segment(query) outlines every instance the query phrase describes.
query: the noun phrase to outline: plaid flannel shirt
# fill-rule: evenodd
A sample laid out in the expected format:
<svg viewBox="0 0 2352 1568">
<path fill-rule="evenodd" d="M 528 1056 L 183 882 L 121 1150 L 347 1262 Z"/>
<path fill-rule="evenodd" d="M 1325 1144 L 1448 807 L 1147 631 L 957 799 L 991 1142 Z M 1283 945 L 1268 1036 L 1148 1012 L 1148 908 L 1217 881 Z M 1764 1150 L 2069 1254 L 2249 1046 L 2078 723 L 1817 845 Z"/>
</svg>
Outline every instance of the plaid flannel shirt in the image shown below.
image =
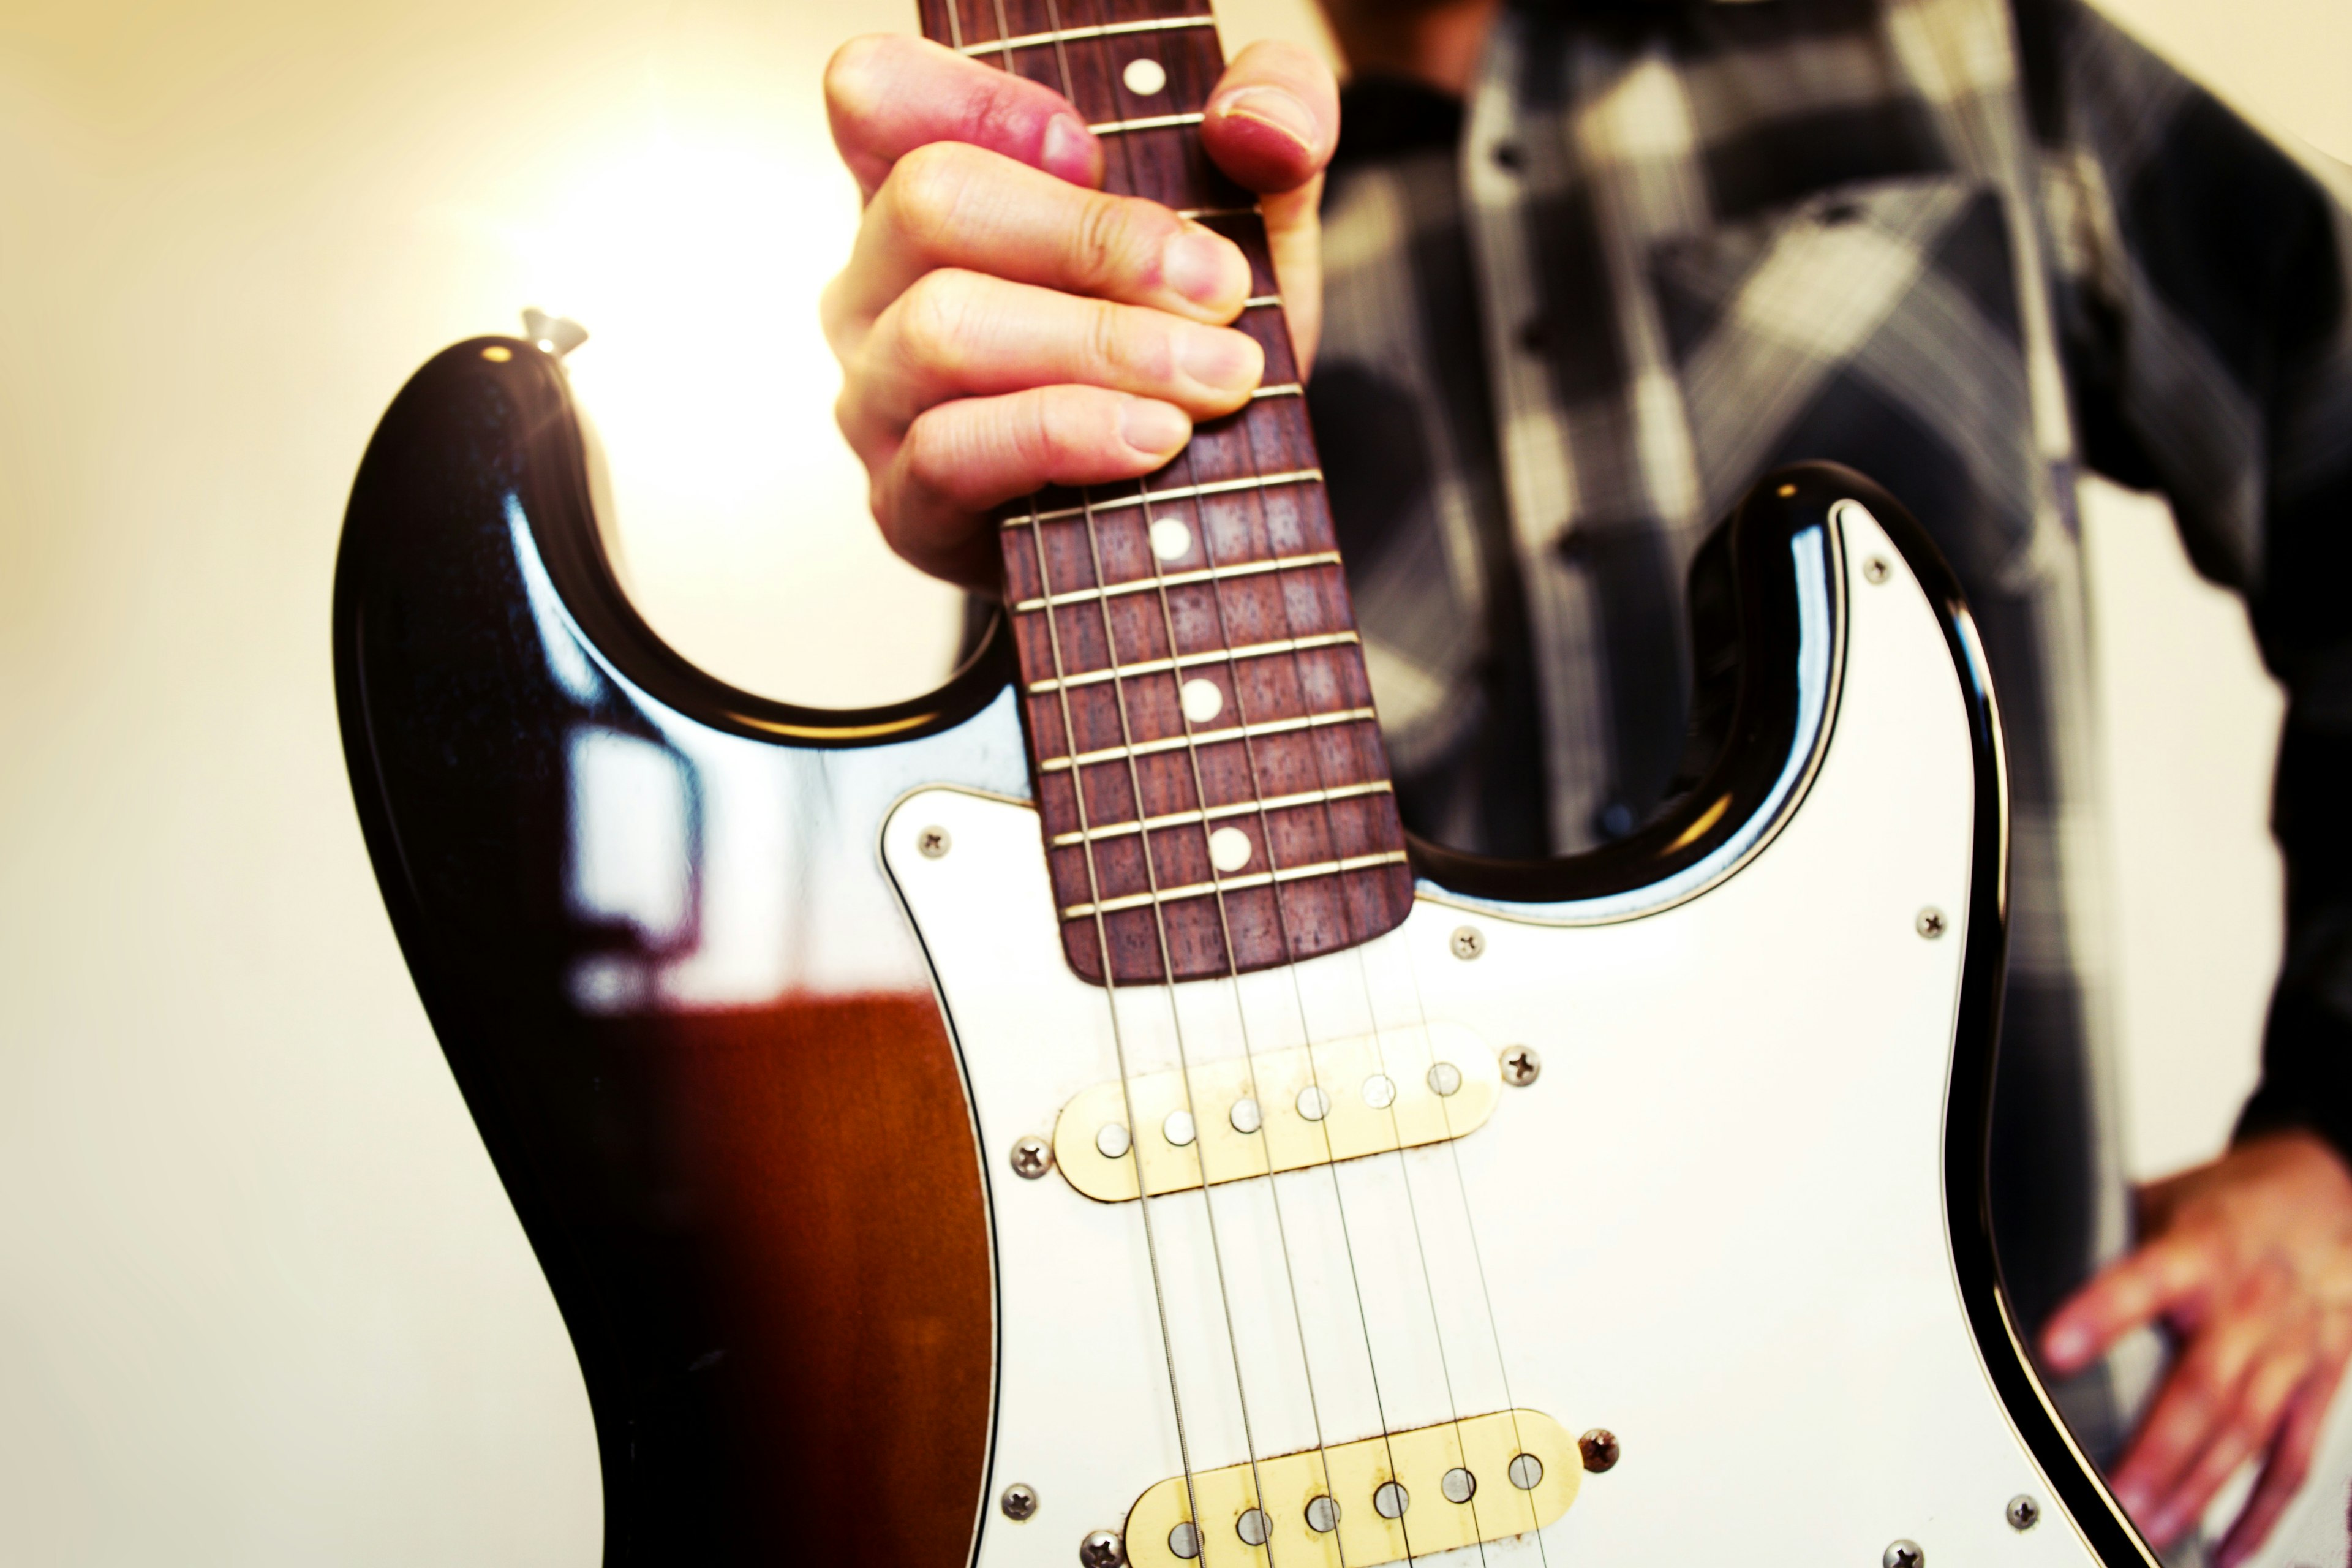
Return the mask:
<svg viewBox="0 0 2352 1568">
<path fill-rule="evenodd" d="M 2028 1325 L 2129 1237 L 2104 1042 L 2099 865 L 2082 562 L 2073 505 L 2081 465 L 2168 495 L 2199 567 L 2247 595 L 2267 659 L 2291 694 L 2275 821 L 2290 863 L 2290 950 L 2248 1127 L 2305 1122 L 2352 1145 L 2352 645 L 2351 215 L 2340 170 L 2296 161 L 2074 0 L 1522 1 L 1500 15 L 1466 104 L 1395 81 L 1354 83 L 1326 203 L 1327 335 L 1309 394 L 1406 820 L 1439 841 L 1496 853 L 1569 853 L 1638 826 L 1678 788 L 1690 685 L 1685 579 L 1697 544 L 1752 479 L 1780 462 L 1823 457 L 1854 465 L 1903 499 L 1956 567 L 1979 620 L 2006 724 L 2013 829 L 2011 968 L 1996 1119 L 1996 1221 L 2011 1291 Z M 2113 1400 L 2077 1390 L 2077 1430 L 2114 1426 Z"/>
</svg>

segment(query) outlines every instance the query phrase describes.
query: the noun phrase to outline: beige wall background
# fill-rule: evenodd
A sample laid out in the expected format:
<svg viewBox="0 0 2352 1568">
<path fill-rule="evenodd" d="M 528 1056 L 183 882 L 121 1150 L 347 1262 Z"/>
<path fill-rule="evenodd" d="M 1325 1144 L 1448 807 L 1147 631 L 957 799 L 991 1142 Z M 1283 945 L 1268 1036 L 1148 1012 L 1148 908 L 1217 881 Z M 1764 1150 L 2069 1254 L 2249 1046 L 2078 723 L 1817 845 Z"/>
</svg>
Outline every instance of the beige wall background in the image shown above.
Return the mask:
<svg viewBox="0 0 2352 1568">
<path fill-rule="evenodd" d="M 815 88 L 819 62 L 847 34 L 909 24 L 896 0 L 0 0 L 0 1560 L 28 1563 L 590 1563 L 599 1553 L 597 1480 L 584 1397 L 558 1319 L 407 985 L 353 824 L 336 742 L 326 637 L 332 549 L 350 476 L 383 405 L 423 357 L 536 303 L 576 314 L 596 332 L 575 370 L 612 447 L 630 570 L 650 617 L 687 652 L 741 684 L 803 700 L 860 702 L 919 689 L 950 647 L 950 598 L 889 560 L 863 520 L 863 482 L 829 426 L 835 379 L 811 310 L 855 224 L 854 192 L 833 166 Z M 2152 502 L 2106 492 L 2092 510 L 2129 1060 L 2124 1086 L 2136 1166 L 2152 1172 L 2210 1152 L 2252 1075 L 2254 1031 L 2276 944 L 2277 876 L 2262 823 L 2277 703 L 2254 664 L 2236 603 L 2191 578 Z M 2352 10 L 2336 0 L 2118 0 L 2126 21 L 2269 123 L 2352 158 Z M 1319 37 L 1298 0 L 1234 0 L 1228 37 Z"/>
</svg>

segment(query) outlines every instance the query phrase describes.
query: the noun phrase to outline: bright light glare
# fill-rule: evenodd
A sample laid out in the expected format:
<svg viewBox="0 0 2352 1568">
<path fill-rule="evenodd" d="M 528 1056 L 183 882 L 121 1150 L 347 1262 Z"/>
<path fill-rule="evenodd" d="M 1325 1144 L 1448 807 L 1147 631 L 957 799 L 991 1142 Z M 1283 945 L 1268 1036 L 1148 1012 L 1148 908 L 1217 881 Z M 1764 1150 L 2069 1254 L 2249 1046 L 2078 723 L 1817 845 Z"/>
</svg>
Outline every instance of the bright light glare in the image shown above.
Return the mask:
<svg viewBox="0 0 2352 1568">
<path fill-rule="evenodd" d="M 741 121 L 700 125 L 668 113 L 629 151 L 598 159 L 557 190 L 541 220 L 510 229 L 536 299 L 556 301 L 592 335 L 566 363 L 605 448 L 630 588 L 648 619 L 683 652 L 736 683 L 796 700 L 839 706 L 912 696 L 938 680 L 952 650 L 954 592 L 917 577 L 887 553 L 867 515 L 865 474 L 838 436 L 831 413 L 840 379 L 815 318 L 819 291 L 847 256 L 858 216 L 855 189 L 822 138 L 810 146 L 749 133 Z"/>
</svg>

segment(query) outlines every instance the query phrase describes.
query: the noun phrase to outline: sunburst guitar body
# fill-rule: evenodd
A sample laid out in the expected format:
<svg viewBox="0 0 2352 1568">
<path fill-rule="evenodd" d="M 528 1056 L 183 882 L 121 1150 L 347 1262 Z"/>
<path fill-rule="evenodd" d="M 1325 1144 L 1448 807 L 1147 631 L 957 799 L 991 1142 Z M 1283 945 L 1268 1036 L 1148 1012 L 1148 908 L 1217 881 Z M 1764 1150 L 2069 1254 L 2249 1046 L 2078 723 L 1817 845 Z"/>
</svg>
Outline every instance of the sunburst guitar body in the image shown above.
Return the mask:
<svg viewBox="0 0 2352 1568">
<path fill-rule="evenodd" d="M 1265 392 L 1142 483 L 1029 498 L 1003 513 L 1006 613 L 943 689 L 867 712 L 800 709 L 732 689 L 680 658 L 634 612 L 603 550 L 583 434 L 556 357 L 522 339 L 459 343 L 420 370 L 386 415 L 361 470 L 341 546 L 333 627 L 341 721 L 357 805 L 395 931 L 446 1053 L 563 1312 L 588 1389 L 602 1455 L 608 1563 L 887 1563 L 902 1568 L 1366 1568 L 1402 1562 L 1641 1568 L 1701 1552 L 1789 1568 L 2152 1563 L 2054 1414 L 2006 1311 L 1985 1219 L 1984 1165 L 2002 955 L 2005 817 L 1999 725 L 1973 630 L 1950 574 L 1897 501 L 1850 470 L 1809 465 L 1765 477 L 1701 557 L 1712 767 L 1661 821 L 1589 856 L 1528 864 L 1477 860 L 1402 831 L 1259 219 L 1202 159 L 1192 127 L 1221 60 L 1199 5 L 924 0 L 931 37 L 1068 92 L 1111 146 L 1110 184 L 1184 209 L 1243 244 L 1262 275 L 1243 324 L 1268 351 Z"/>
</svg>

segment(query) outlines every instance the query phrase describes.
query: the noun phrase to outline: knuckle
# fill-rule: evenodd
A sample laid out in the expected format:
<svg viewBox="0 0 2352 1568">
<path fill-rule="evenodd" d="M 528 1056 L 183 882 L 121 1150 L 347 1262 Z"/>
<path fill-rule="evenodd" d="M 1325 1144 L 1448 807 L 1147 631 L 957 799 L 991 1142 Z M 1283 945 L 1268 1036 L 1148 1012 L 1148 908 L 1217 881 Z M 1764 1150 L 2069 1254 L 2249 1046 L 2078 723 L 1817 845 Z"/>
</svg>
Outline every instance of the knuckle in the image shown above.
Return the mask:
<svg viewBox="0 0 2352 1568">
<path fill-rule="evenodd" d="M 897 352 L 903 357 L 933 366 L 951 363 L 959 356 L 970 318 L 964 276 L 950 268 L 928 273 L 912 284 L 891 307 Z"/>
<path fill-rule="evenodd" d="M 1135 202 L 1129 198 L 1098 195 L 1087 198 L 1073 234 L 1073 265 L 1079 285 L 1090 291 L 1104 290 L 1136 270 L 1134 254 L 1143 237 Z"/>
<path fill-rule="evenodd" d="M 1108 375 L 1122 366 L 1149 374 L 1153 371 L 1150 335 L 1130 313 L 1111 303 L 1097 301 L 1090 310 L 1087 331 L 1086 352 L 1097 372 Z"/>
<path fill-rule="evenodd" d="M 975 172 L 969 150 L 958 142 L 938 142 L 919 146 L 899 158 L 884 184 L 891 222 L 907 239 L 928 251 L 934 249 L 956 228 Z"/>
</svg>

